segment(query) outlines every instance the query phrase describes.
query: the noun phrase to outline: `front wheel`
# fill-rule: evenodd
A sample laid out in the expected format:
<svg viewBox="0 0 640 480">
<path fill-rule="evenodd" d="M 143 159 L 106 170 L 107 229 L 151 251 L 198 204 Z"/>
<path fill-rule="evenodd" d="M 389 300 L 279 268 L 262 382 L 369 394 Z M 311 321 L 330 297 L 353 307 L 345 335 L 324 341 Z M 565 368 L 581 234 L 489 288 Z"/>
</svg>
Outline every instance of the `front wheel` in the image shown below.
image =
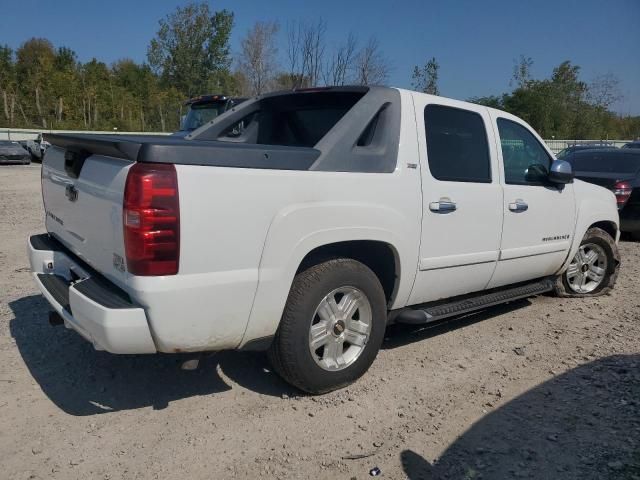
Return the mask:
<svg viewBox="0 0 640 480">
<path fill-rule="evenodd" d="M 320 263 L 296 274 L 277 333 L 268 353 L 271 362 L 276 372 L 288 382 L 302 390 L 312 394 L 324 393 L 350 384 L 364 374 L 375 359 L 382 342 L 386 325 L 386 297 L 377 276 L 365 265 L 352 259 L 340 258 Z"/>
<path fill-rule="evenodd" d="M 568 297 L 598 296 L 609 292 L 615 284 L 618 275 L 620 260 L 617 246 L 613 238 L 606 232 L 599 228 L 590 228 L 586 233 L 577 252 L 566 270 L 557 278 L 555 291 L 559 296 Z"/>
</svg>

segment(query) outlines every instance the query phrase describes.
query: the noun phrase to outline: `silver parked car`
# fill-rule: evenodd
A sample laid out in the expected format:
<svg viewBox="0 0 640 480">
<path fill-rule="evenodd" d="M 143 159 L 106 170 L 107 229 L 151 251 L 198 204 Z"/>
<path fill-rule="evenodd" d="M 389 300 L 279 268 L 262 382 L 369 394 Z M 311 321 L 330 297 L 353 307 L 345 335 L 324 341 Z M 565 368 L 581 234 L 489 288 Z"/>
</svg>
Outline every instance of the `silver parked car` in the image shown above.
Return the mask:
<svg viewBox="0 0 640 480">
<path fill-rule="evenodd" d="M 29 152 L 23 148 L 24 147 L 17 142 L 8 140 L 0 140 L 0 164 L 13 163 L 30 164 L 31 160 L 31 156 Z"/>
</svg>

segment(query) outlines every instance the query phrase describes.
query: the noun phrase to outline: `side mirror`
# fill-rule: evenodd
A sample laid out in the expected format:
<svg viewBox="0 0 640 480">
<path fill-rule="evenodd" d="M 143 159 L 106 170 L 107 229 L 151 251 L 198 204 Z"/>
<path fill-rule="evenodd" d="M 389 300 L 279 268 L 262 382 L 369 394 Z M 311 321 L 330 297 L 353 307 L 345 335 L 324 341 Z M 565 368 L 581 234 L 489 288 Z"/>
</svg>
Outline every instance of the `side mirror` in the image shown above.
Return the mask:
<svg viewBox="0 0 640 480">
<path fill-rule="evenodd" d="M 562 160 L 555 160 L 551 165 L 550 171 L 548 176 L 548 180 L 553 183 L 560 184 L 564 184 L 573 183 L 574 173 L 571 165 L 569 162 Z"/>
<path fill-rule="evenodd" d="M 541 164 L 531 164 L 525 172 L 525 180 L 528 182 L 545 182 L 549 176 L 549 172 L 547 169 L 547 167 Z"/>
</svg>

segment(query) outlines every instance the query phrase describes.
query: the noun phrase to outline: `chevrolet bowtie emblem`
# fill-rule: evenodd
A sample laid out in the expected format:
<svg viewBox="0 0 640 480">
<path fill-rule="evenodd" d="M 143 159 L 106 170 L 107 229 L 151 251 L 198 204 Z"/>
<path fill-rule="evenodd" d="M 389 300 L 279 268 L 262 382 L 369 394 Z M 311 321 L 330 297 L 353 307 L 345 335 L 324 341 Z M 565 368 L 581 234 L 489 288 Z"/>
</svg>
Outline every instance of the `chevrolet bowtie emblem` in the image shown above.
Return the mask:
<svg viewBox="0 0 640 480">
<path fill-rule="evenodd" d="M 73 186 L 75 185 L 67 185 L 65 189 L 65 196 L 72 202 L 76 201 L 78 197 L 78 190 Z"/>
</svg>

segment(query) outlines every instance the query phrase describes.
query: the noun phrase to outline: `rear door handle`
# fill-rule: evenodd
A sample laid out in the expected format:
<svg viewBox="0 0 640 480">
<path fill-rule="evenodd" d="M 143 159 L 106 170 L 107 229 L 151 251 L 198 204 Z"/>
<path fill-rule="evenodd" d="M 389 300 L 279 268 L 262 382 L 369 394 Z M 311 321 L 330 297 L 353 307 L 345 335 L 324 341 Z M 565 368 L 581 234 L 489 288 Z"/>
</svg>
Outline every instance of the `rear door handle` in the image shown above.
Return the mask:
<svg viewBox="0 0 640 480">
<path fill-rule="evenodd" d="M 518 199 L 514 201 L 516 202 L 509 203 L 509 210 L 513 212 L 523 212 L 528 210 L 528 205 L 525 201 L 521 199 Z"/>
<path fill-rule="evenodd" d="M 455 211 L 457 208 L 456 203 L 446 198 L 442 198 L 438 201 L 434 202 L 430 202 L 429 208 L 432 212 L 439 213 L 449 213 Z"/>
</svg>

